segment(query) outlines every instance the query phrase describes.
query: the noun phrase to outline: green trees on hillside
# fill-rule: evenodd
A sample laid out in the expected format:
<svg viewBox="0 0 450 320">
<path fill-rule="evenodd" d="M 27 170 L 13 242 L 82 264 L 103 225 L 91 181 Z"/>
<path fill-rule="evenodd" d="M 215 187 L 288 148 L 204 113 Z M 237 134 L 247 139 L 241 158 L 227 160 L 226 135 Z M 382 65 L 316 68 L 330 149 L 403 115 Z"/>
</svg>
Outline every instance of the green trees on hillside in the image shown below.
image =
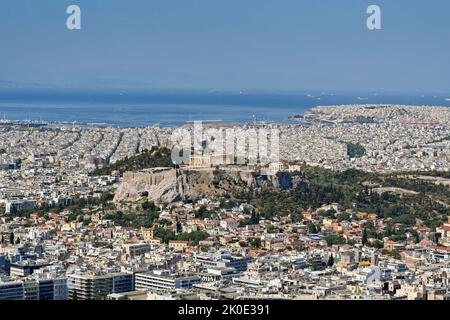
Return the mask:
<svg viewBox="0 0 450 320">
<path fill-rule="evenodd" d="M 194 243 L 197 244 L 201 241 L 206 239 L 209 236 L 207 232 L 201 231 L 195 231 L 188 233 L 183 233 L 176 235 L 172 230 L 164 228 L 157 228 L 154 233 L 154 236 L 160 238 L 162 242 L 167 243 L 172 240 L 178 240 L 189 241 Z"/>
<path fill-rule="evenodd" d="M 111 175 L 113 171 L 117 171 L 121 174 L 128 171 L 137 171 L 148 168 L 163 167 L 175 167 L 171 159 L 171 150 L 167 148 L 159 148 L 153 147 L 150 151 L 146 150 L 142 151 L 140 154 L 127 158 L 118 161 L 113 164 L 108 165 L 101 168 L 96 169 L 90 174 L 95 175 Z"/>
<path fill-rule="evenodd" d="M 305 210 L 315 210 L 325 204 L 338 203 L 343 210 L 350 209 L 376 214 L 380 218 L 392 218 L 392 223 L 398 223 L 407 226 L 415 225 L 417 219 L 422 220 L 424 225 L 433 229 L 445 222 L 450 213 L 450 208 L 445 205 L 445 199 L 450 199 L 450 188 L 434 185 L 424 182 L 413 182 L 401 177 L 397 177 L 393 175 L 382 175 L 352 170 L 337 172 L 321 168 L 304 167 L 306 182 L 293 189 L 287 190 L 282 190 L 270 188 L 264 188 L 247 193 L 242 200 L 253 205 L 262 218 L 272 219 L 278 216 L 285 216 L 290 215 L 297 222 L 303 218 L 297 214 Z M 377 185 L 382 185 L 386 187 L 401 187 L 419 192 L 417 195 L 400 195 L 388 193 L 380 194 L 371 190 L 368 184 Z M 341 213 L 337 217 L 340 221 L 349 220 L 349 214 Z M 370 237 L 375 236 L 368 230 Z"/>
</svg>

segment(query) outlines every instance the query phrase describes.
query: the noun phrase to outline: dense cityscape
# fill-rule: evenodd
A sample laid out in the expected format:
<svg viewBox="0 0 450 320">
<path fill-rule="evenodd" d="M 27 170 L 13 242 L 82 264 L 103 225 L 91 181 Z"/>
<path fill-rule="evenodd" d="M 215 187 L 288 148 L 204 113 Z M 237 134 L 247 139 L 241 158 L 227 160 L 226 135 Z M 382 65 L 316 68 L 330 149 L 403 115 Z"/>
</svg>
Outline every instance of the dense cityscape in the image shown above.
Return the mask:
<svg viewBox="0 0 450 320">
<path fill-rule="evenodd" d="M 210 126 L 243 130 L 262 128 L 279 130 L 279 160 L 268 164 L 260 164 L 215 162 L 215 155 L 204 153 L 190 157 L 186 163 L 174 164 L 171 160 L 174 128 L 156 126 L 127 128 L 60 123 L 2 121 L 0 127 L 0 300 L 204 300 L 275 299 L 298 300 L 450 300 L 450 109 L 446 107 L 368 104 L 317 107 L 302 115 L 292 115 L 290 124 L 250 123 L 241 125 L 215 124 Z M 192 126 L 186 125 L 184 130 L 193 131 Z"/>
</svg>

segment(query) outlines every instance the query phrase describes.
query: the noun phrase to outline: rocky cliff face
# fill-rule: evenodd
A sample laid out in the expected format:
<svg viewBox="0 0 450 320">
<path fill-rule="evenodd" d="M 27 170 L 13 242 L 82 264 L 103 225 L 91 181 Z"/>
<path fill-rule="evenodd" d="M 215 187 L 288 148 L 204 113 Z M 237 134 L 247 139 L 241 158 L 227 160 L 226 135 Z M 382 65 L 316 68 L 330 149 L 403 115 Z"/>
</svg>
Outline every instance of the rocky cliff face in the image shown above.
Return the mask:
<svg viewBox="0 0 450 320">
<path fill-rule="evenodd" d="M 131 202 L 145 198 L 156 203 L 168 203 L 179 200 L 189 198 L 197 198 L 203 196 L 219 196 L 229 191 L 237 188 L 246 189 L 256 189 L 265 186 L 281 189 L 289 189 L 295 187 L 304 180 L 301 172 L 280 172 L 275 175 L 262 175 L 258 172 L 231 170 L 194 170 L 168 169 L 156 172 L 152 171 L 144 172 L 129 172 L 124 174 L 122 183 L 116 191 L 114 200 L 116 203 L 125 202 Z"/>
</svg>

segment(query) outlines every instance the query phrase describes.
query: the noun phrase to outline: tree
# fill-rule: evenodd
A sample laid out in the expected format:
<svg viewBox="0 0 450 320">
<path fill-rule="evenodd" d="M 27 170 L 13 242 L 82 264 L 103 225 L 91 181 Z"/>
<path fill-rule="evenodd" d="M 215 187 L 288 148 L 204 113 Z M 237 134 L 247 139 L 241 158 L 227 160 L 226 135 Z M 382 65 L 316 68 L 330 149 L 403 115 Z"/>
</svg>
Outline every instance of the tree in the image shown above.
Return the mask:
<svg viewBox="0 0 450 320">
<path fill-rule="evenodd" d="M 360 144 L 358 143 L 348 143 L 347 146 L 347 154 L 349 158 L 359 158 L 363 156 L 366 152 L 365 148 Z"/>
<path fill-rule="evenodd" d="M 314 223 L 309 223 L 308 226 L 308 231 L 310 234 L 314 234 L 318 233 L 317 228 Z"/>
<path fill-rule="evenodd" d="M 261 239 L 259 238 L 254 238 L 250 241 L 250 245 L 254 248 L 260 248 L 262 246 Z"/>
<path fill-rule="evenodd" d="M 180 221 L 177 221 L 176 226 L 177 233 L 183 232 L 182 231 L 182 225 Z"/>
<path fill-rule="evenodd" d="M 409 231 L 414 239 L 415 244 L 416 243 L 419 243 L 420 242 L 420 238 L 418 233 L 416 232 L 418 231 L 411 229 L 413 230 L 409 230 Z"/>
<path fill-rule="evenodd" d="M 206 206 L 202 205 L 197 211 L 196 214 L 196 218 L 204 219 L 205 218 L 209 218 L 210 216 L 210 215 L 209 211 L 208 211 Z"/>
<path fill-rule="evenodd" d="M 413 234 L 415 241 L 415 243 L 419 243 L 420 241 L 419 235 L 417 232 Z"/>
<path fill-rule="evenodd" d="M 401 260 L 401 256 L 399 252 L 395 250 L 393 250 L 392 252 L 391 250 L 391 255 L 394 259 L 399 260 Z"/>
<path fill-rule="evenodd" d="M 166 229 L 162 228 L 157 228 L 154 233 L 154 236 L 162 239 L 162 242 L 167 243 L 171 240 L 173 240 L 176 238 L 175 233 L 171 230 Z"/>
<path fill-rule="evenodd" d="M 157 210 L 156 206 L 155 206 L 154 202 L 151 202 L 147 200 L 143 203 L 142 204 L 142 208 L 143 210 L 147 210 L 152 211 Z"/>
<path fill-rule="evenodd" d="M 346 243 L 346 239 L 344 238 L 342 234 L 333 234 L 325 237 L 325 241 L 326 241 L 328 246 L 331 246 L 335 244 L 340 245 L 340 244 L 344 244 Z"/>
<path fill-rule="evenodd" d="M 350 219 L 350 215 L 346 212 L 339 214 L 337 217 L 338 222 L 347 221 L 351 220 Z"/>
<path fill-rule="evenodd" d="M 130 157 L 126 157 L 112 164 L 94 170 L 90 175 L 111 175 L 113 171 L 118 171 L 122 174 L 127 171 L 136 171 L 147 168 L 164 167 L 175 167 L 175 165 L 171 159 L 171 150 L 167 148 L 152 147 L 151 150 L 144 151 L 137 155 Z"/>
<path fill-rule="evenodd" d="M 362 238 L 362 242 L 363 246 L 367 245 L 368 243 L 368 239 L 367 228 L 365 228 L 363 229 Z"/>
<path fill-rule="evenodd" d="M 291 219 L 293 223 L 301 222 L 304 218 L 303 214 L 301 213 L 295 213 L 291 214 Z"/>
<path fill-rule="evenodd" d="M 330 255 L 327 263 L 327 266 L 330 267 L 334 265 L 334 259 L 333 255 Z"/>
<path fill-rule="evenodd" d="M 203 231 L 192 231 L 194 232 L 187 233 L 183 233 L 175 237 L 176 240 L 180 240 L 193 242 L 197 244 L 201 241 L 205 240 L 209 235 L 207 232 Z"/>
<path fill-rule="evenodd" d="M 239 241 L 239 246 L 242 247 L 246 247 L 249 245 L 244 241 Z"/>
<path fill-rule="evenodd" d="M 328 209 L 325 213 L 326 216 L 329 217 L 333 218 L 335 216 L 336 212 L 336 209 L 335 211 L 332 207 L 331 209 Z"/>
<path fill-rule="evenodd" d="M 375 240 L 372 244 L 373 247 L 379 249 L 380 249 L 384 248 L 384 244 L 383 241 L 377 240 Z"/>
<path fill-rule="evenodd" d="M 83 224 L 84 226 L 88 226 L 91 222 L 91 219 L 88 217 L 84 217 L 83 220 Z"/>
<path fill-rule="evenodd" d="M 259 214 L 258 216 L 254 210 L 253 210 L 251 214 L 251 223 L 254 224 L 258 224 L 260 219 L 259 216 Z"/>
</svg>

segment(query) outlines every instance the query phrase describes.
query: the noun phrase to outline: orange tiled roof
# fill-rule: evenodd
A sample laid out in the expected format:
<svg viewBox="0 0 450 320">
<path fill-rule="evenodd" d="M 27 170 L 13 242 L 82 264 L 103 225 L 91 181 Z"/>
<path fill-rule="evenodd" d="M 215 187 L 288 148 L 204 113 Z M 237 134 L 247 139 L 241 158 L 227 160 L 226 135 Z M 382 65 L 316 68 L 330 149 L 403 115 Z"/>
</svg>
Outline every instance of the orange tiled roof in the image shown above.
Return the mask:
<svg viewBox="0 0 450 320">
<path fill-rule="evenodd" d="M 450 251 L 450 247 L 434 246 L 433 249 L 440 251 Z"/>
</svg>

